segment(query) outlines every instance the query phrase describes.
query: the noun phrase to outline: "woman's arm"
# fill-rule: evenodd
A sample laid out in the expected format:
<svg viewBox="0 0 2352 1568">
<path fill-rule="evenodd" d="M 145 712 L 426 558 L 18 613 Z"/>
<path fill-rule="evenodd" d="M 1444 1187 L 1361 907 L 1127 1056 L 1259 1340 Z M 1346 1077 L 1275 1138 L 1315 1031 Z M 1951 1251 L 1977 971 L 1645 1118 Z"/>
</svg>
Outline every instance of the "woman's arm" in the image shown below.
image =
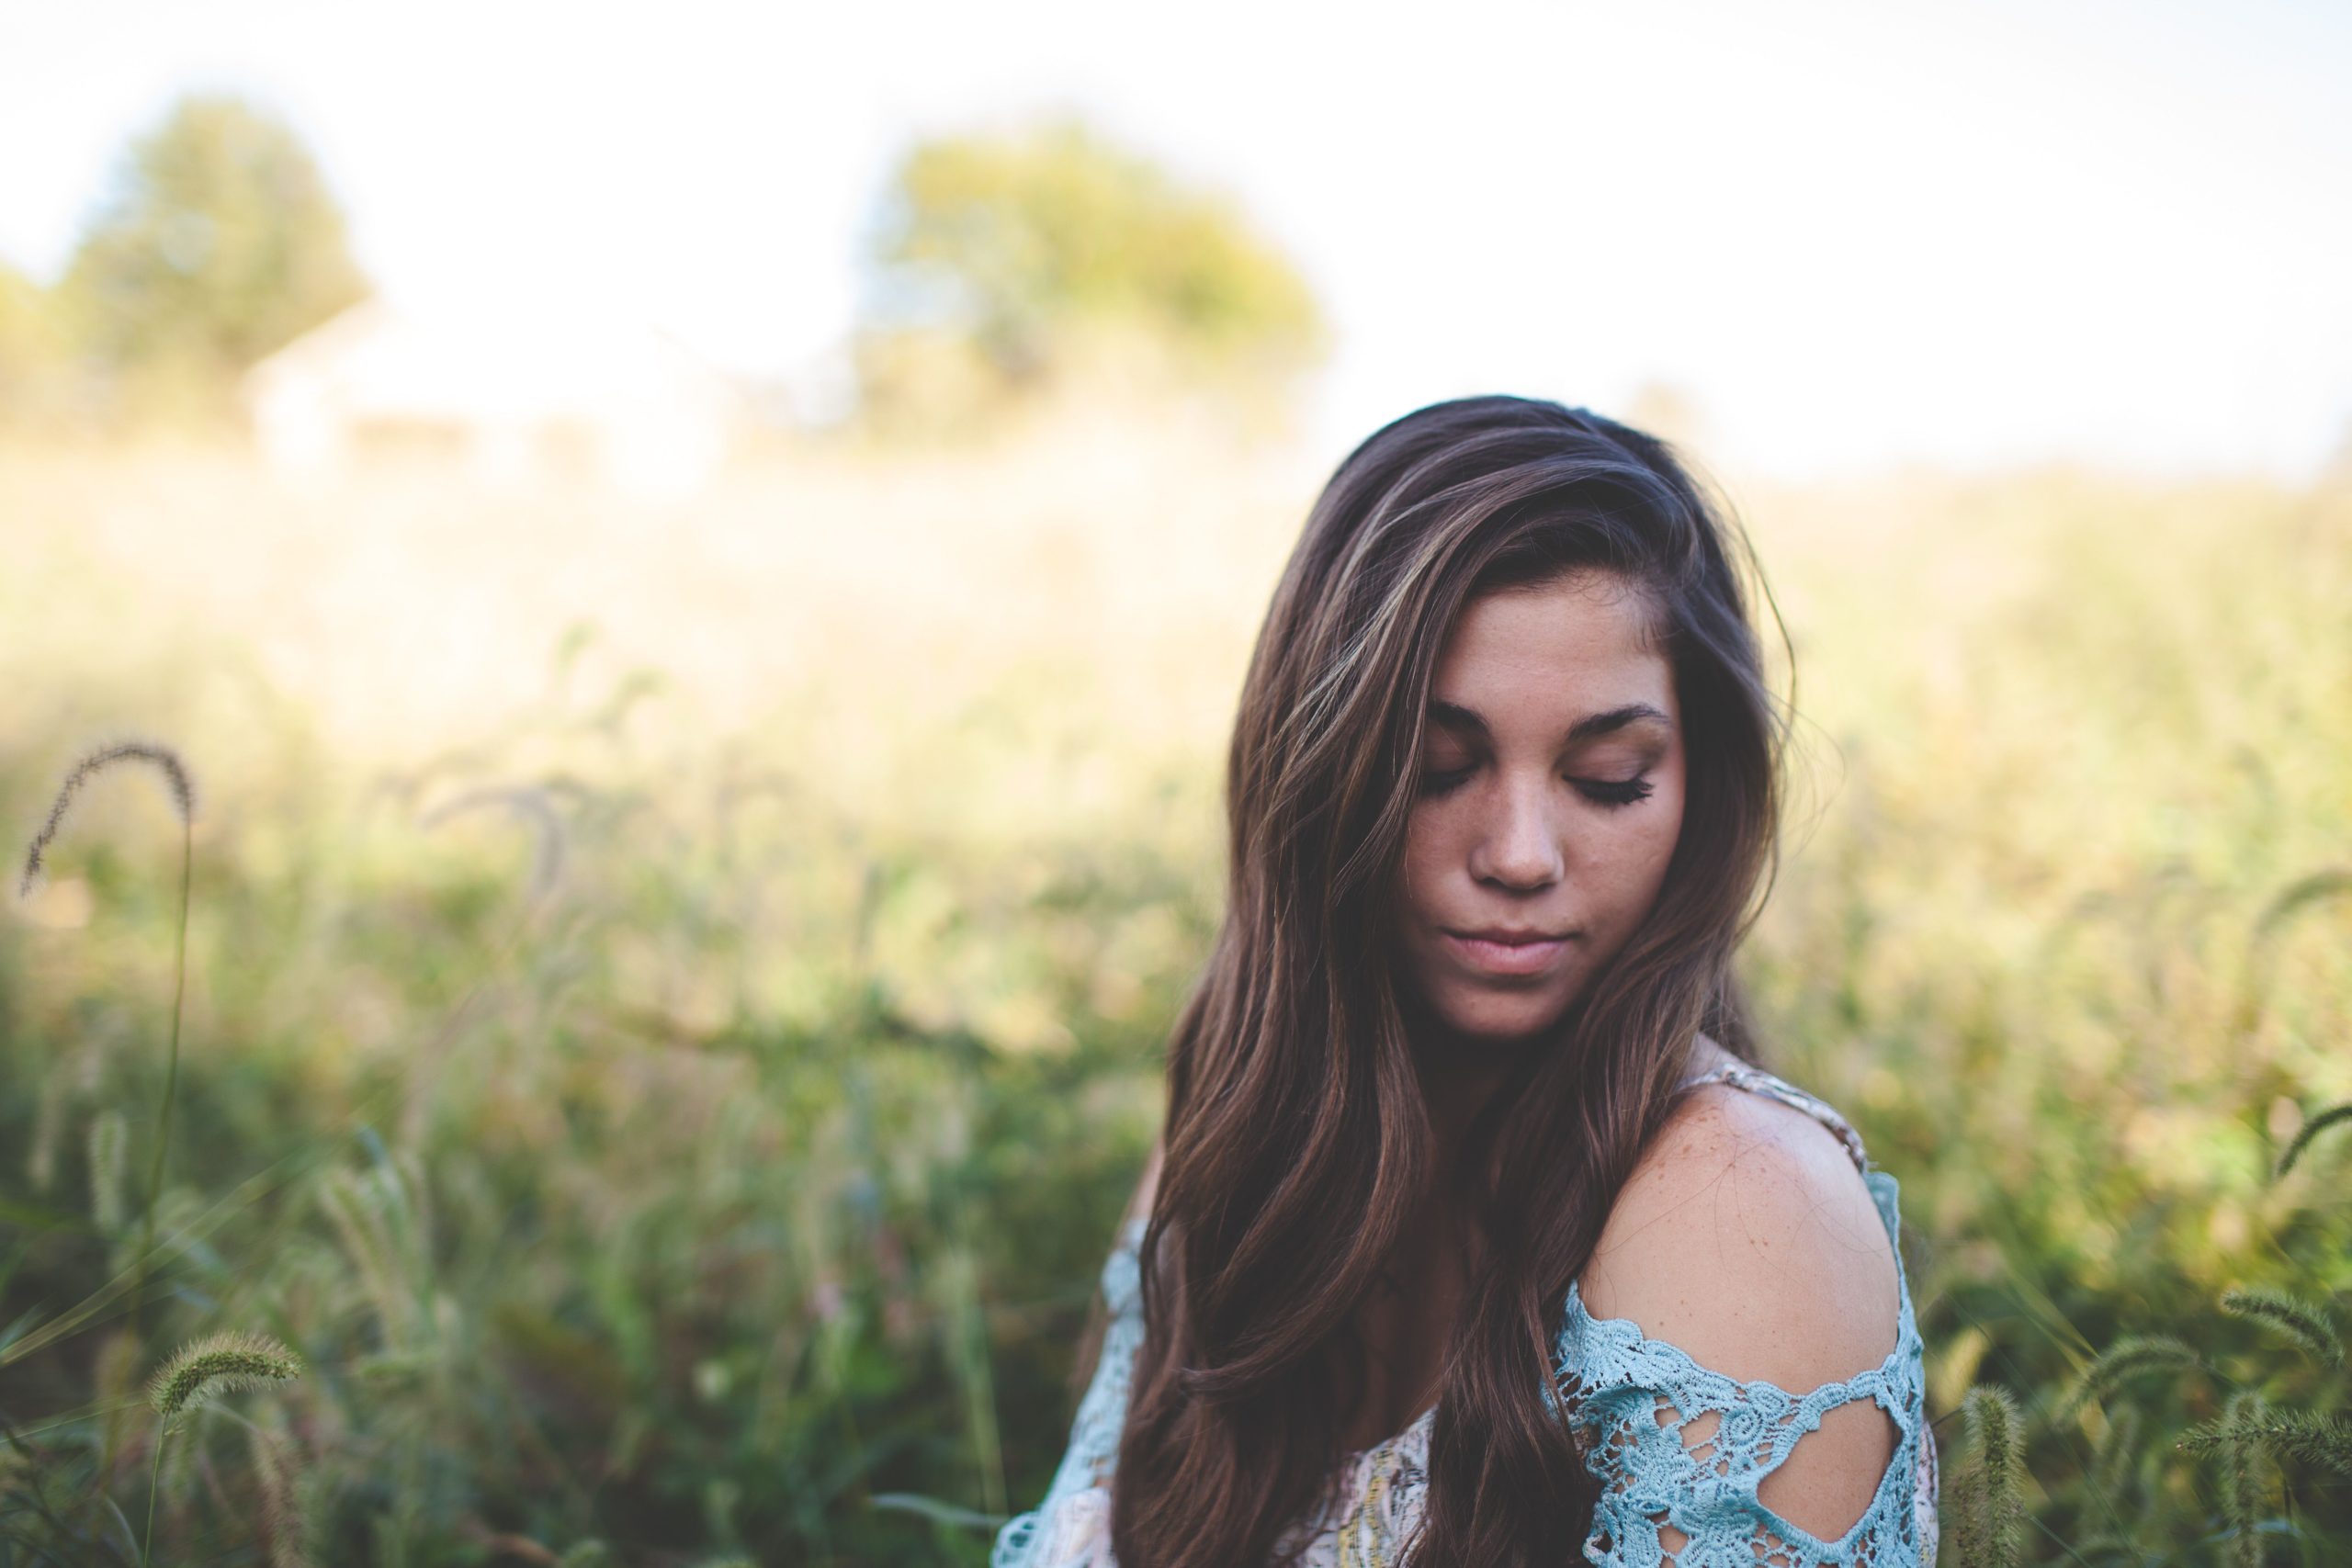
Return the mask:
<svg viewBox="0 0 2352 1568">
<path fill-rule="evenodd" d="M 1122 1219 L 1122 1228 L 1137 1217 L 1150 1213 L 1164 1157 L 1164 1144 L 1162 1138 L 1156 1138 L 1138 1185 Z"/>
<path fill-rule="evenodd" d="M 1111 1316 L 1099 1297 L 1081 1333 L 1073 1373 L 1075 1389 L 1082 1392 L 1095 1379 Z M 1164 1156 L 1163 1143 L 1156 1138 L 1137 1186 L 1123 1215 L 1113 1241 L 1114 1251 L 1125 1249 L 1127 1230 L 1139 1216 L 1148 1216 L 1154 1201 Z"/>
<path fill-rule="evenodd" d="M 1069 1443 L 1047 1493 L 1036 1508 L 1012 1517 L 1001 1530 L 991 1551 L 991 1568 L 1111 1568 L 1108 1487 L 1114 1469 L 1133 1367 L 1144 1333 L 1136 1260 L 1125 1245 L 1125 1231 L 1137 1217 L 1149 1214 L 1156 1192 L 1162 1152 L 1156 1141 L 1103 1270 L 1088 1332 L 1082 1338 L 1078 1362 L 1087 1368 Z"/>
</svg>

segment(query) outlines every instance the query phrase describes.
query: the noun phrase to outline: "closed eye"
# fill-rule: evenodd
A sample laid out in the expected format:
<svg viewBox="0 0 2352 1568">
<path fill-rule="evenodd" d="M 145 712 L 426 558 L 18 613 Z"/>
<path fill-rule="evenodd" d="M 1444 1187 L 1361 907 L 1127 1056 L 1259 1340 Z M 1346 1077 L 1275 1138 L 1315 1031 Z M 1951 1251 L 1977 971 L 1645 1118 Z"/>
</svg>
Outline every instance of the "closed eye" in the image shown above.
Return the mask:
<svg viewBox="0 0 2352 1568">
<path fill-rule="evenodd" d="M 1566 781 L 1592 802 L 1611 808 L 1629 806 L 1650 796 L 1656 786 L 1645 774 L 1627 780 L 1570 778 Z M 1469 767 L 1445 772 L 1425 773 L 1421 778 L 1421 794 L 1426 798 L 1448 795 L 1469 779 L 1476 767 Z"/>
<path fill-rule="evenodd" d="M 1571 780 L 1579 791 L 1597 803 L 1611 807 L 1629 806 L 1647 797 L 1653 793 L 1655 786 L 1645 775 L 1623 781 L 1590 780 Z"/>
</svg>

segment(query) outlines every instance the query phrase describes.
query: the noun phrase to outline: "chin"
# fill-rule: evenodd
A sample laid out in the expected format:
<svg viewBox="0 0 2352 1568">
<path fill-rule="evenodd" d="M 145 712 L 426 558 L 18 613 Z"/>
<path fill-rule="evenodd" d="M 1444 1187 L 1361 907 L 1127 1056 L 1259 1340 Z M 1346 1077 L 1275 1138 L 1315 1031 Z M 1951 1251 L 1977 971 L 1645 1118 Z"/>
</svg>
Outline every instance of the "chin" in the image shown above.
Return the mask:
<svg viewBox="0 0 2352 1568">
<path fill-rule="evenodd" d="M 1564 1000 L 1548 998 L 1498 998 L 1489 997 L 1450 1001 L 1442 1012 L 1452 1028 L 1462 1035 L 1492 1041 L 1498 1044 L 1515 1043 L 1547 1030 L 1558 1022 L 1566 1010 Z"/>
</svg>

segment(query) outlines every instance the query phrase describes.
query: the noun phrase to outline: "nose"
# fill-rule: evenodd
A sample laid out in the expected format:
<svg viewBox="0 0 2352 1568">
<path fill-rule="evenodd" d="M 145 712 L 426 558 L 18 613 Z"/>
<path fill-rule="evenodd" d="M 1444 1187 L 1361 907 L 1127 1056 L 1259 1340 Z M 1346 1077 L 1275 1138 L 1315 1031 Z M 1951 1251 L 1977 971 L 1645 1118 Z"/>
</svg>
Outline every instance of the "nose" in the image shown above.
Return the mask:
<svg viewBox="0 0 2352 1568">
<path fill-rule="evenodd" d="M 1514 891 L 1538 891 L 1560 880 L 1566 870 L 1556 804 L 1550 797 L 1549 778 L 1509 781 L 1488 795 L 1493 809 L 1480 827 L 1468 867 L 1475 878 Z"/>
</svg>

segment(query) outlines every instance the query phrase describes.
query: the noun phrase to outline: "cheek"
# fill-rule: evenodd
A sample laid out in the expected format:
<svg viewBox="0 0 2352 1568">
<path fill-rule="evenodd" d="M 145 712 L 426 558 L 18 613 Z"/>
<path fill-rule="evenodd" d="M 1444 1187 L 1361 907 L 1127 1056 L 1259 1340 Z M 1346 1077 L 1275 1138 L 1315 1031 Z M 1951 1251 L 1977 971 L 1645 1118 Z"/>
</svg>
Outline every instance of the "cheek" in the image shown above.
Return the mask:
<svg viewBox="0 0 2352 1568">
<path fill-rule="evenodd" d="M 1448 852 L 1437 813 L 1424 807 L 1416 811 L 1408 826 L 1400 865 L 1398 891 L 1407 906 L 1418 911 L 1426 908 L 1444 869 Z"/>
<path fill-rule="evenodd" d="M 1675 779 L 1670 786 L 1663 785 L 1648 804 L 1657 808 L 1646 813 L 1643 820 L 1628 823 L 1623 847 L 1626 877 L 1652 894 L 1662 882 L 1679 840 L 1683 819 L 1684 797 L 1680 779 Z"/>
</svg>

